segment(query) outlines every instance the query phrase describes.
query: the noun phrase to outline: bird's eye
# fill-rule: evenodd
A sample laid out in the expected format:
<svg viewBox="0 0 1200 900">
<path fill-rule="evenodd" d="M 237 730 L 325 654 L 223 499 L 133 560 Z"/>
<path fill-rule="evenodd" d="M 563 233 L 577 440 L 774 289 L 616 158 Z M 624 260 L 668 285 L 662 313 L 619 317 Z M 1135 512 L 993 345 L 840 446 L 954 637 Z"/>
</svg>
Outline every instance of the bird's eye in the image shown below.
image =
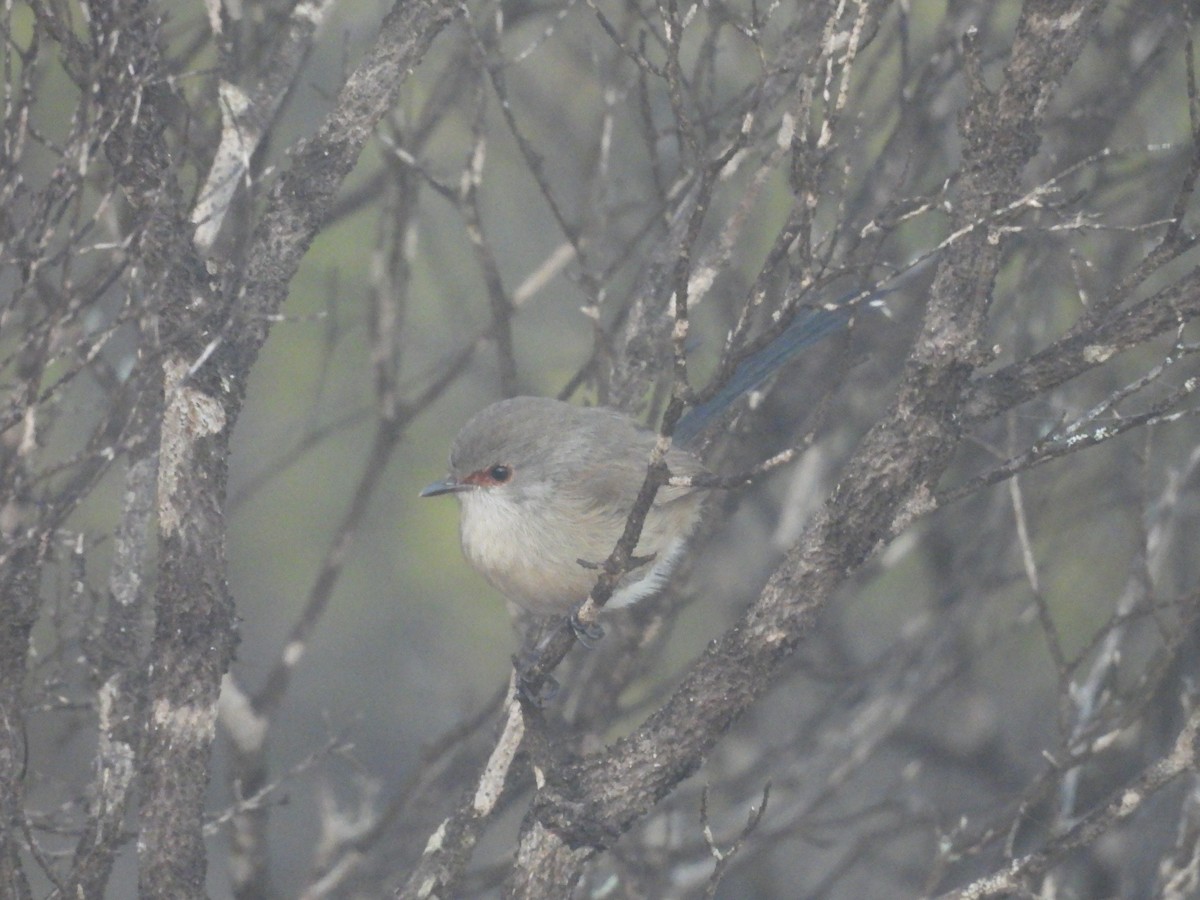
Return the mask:
<svg viewBox="0 0 1200 900">
<path fill-rule="evenodd" d="M 512 474 L 512 470 L 508 465 L 498 464 L 491 467 L 488 471 L 488 475 L 494 483 L 504 483 L 511 479 Z"/>
</svg>

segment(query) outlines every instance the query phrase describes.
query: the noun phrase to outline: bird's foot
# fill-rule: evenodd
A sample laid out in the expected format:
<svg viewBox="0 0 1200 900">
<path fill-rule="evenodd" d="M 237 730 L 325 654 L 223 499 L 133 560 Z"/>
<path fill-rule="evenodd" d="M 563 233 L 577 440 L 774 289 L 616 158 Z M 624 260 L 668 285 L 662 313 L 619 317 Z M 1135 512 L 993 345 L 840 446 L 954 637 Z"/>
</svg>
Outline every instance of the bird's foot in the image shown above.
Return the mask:
<svg viewBox="0 0 1200 900">
<path fill-rule="evenodd" d="M 604 637 L 605 632 L 602 626 L 597 623 L 583 623 L 577 610 L 568 617 L 568 622 L 577 641 L 588 650 L 594 649 L 595 645 Z"/>
<path fill-rule="evenodd" d="M 656 552 L 642 556 L 630 556 L 624 571 L 629 572 L 633 571 L 653 561 L 657 558 Z M 576 563 L 583 568 L 589 570 L 598 571 L 605 568 L 606 564 L 591 561 L 581 558 L 577 558 Z"/>
<path fill-rule="evenodd" d="M 525 673 L 518 669 L 516 681 L 516 692 L 519 700 L 536 708 L 541 709 L 558 695 L 560 688 L 559 682 L 552 676 L 547 674 L 538 679 L 528 678 Z"/>
</svg>

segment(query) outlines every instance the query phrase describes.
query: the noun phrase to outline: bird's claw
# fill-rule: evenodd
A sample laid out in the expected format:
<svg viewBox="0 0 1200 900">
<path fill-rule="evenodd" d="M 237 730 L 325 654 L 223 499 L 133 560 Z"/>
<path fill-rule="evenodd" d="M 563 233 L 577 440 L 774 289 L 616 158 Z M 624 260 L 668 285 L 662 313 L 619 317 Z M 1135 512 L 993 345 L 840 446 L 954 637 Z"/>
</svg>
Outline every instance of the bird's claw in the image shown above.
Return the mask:
<svg viewBox="0 0 1200 900">
<path fill-rule="evenodd" d="M 577 641 L 588 650 L 594 649 L 595 645 L 604 637 L 605 632 L 602 626 L 597 623 L 585 623 L 580 618 L 577 611 L 568 618 L 568 622 Z"/>
<path fill-rule="evenodd" d="M 540 683 L 535 687 L 535 681 L 529 678 L 519 670 L 516 681 L 516 691 L 518 699 L 540 709 L 553 700 L 560 690 L 560 683 L 552 676 L 547 674 L 540 679 Z"/>
</svg>

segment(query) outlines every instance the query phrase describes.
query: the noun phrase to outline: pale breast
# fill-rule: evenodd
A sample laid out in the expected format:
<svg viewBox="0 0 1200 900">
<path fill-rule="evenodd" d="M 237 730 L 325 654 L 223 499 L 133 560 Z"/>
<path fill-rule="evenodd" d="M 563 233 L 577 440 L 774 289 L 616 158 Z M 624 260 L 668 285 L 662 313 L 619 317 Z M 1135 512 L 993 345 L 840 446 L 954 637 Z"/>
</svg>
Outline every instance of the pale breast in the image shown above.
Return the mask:
<svg viewBox="0 0 1200 900">
<path fill-rule="evenodd" d="M 579 561 L 601 565 L 612 551 L 625 525 L 625 515 L 592 507 L 579 509 L 562 496 L 556 504 L 537 503 L 540 515 L 530 515 L 528 507 L 510 502 L 501 495 L 482 491 L 459 495 L 462 505 L 460 534 L 465 557 L 493 586 L 518 605 L 538 616 L 570 614 L 587 596 L 600 573 Z M 624 605 L 655 593 L 662 586 L 697 518 L 701 498 L 693 494 L 654 506 L 646 520 L 636 555 L 656 557 L 654 561 L 629 574 L 618 588 L 615 605 Z"/>
</svg>

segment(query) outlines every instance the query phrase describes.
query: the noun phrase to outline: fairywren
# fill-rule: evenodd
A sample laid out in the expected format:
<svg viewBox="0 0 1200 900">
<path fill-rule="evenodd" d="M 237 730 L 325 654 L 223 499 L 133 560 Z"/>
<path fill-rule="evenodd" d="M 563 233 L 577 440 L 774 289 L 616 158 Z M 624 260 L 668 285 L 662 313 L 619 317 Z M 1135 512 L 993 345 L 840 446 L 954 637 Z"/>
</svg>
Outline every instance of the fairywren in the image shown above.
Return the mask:
<svg viewBox="0 0 1200 900">
<path fill-rule="evenodd" d="M 594 565 L 607 559 L 616 545 L 643 482 L 656 435 L 620 412 L 602 407 L 582 408 L 548 398 L 516 397 L 493 403 L 469 419 L 452 443 L 449 476 L 426 487 L 420 497 L 454 493 L 460 504 L 460 535 L 464 555 L 488 582 L 520 607 L 537 616 L 572 614 L 598 580 Z M 704 465 L 686 446 L 737 398 L 760 384 L 800 349 L 845 326 L 850 317 L 848 309 L 835 306 L 798 316 L 780 336 L 744 361 L 720 391 L 679 420 L 666 461 L 672 474 L 688 476 L 705 472 Z M 607 606 L 620 607 L 656 593 L 664 584 L 699 519 L 706 491 L 697 488 L 663 485 L 647 515 L 634 555 L 651 561 L 625 574 Z"/>
<path fill-rule="evenodd" d="M 599 574 L 586 563 L 602 563 L 613 552 L 643 482 L 656 436 L 622 413 L 602 407 L 582 408 L 549 398 L 517 397 L 491 404 L 469 420 L 452 443 L 449 476 L 424 488 L 422 498 L 453 492 L 461 506 L 460 533 L 464 556 L 490 583 L 524 610 L 539 616 L 571 613 L 587 596 Z M 627 573 L 608 603 L 610 607 L 624 606 L 660 590 L 699 518 L 703 492 L 695 488 L 661 486 L 646 517 L 635 555 L 652 557 L 651 563 Z M 673 475 L 691 475 L 705 471 L 699 460 L 687 450 L 672 448 L 665 459 Z"/>
</svg>

